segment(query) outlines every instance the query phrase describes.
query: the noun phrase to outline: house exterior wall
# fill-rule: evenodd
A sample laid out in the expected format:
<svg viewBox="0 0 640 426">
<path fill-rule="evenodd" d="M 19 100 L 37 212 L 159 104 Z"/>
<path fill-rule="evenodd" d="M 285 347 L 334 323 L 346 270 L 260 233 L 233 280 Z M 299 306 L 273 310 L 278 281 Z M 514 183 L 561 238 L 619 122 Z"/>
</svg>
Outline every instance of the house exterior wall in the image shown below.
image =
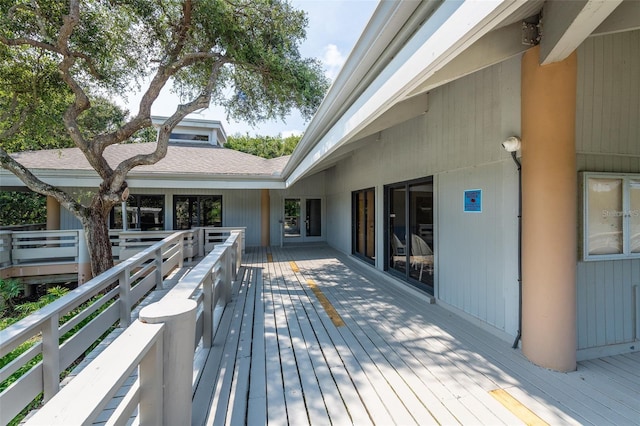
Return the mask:
<svg viewBox="0 0 640 426">
<path fill-rule="evenodd" d="M 436 295 L 440 302 L 490 325 L 506 338 L 516 335 L 518 326 L 517 321 L 517 169 L 510 157 L 499 144 L 509 136 L 520 134 L 520 58 L 514 58 L 429 92 L 428 113 L 384 131 L 378 136 L 368 138 L 358 150 L 327 172 L 328 211 L 331 217 L 327 242 L 344 252 L 351 253 L 351 191 L 372 187 L 376 189 L 376 268 L 383 269 L 384 236 L 384 185 L 434 175 L 436 218 L 435 232 L 436 260 Z M 464 189 L 483 189 L 483 213 L 463 213 Z"/>
<path fill-rule="evenodd" d="M 578 171 L 640 173 L 640 31 L 588 38 L 578 50 L 578 80 L 576 138 Z M 578 359 L 608 354 L 606 345 L 622 346 L 634 340 L 634 319 L 637 314 L 633 296 L 633 286 L 640 284 L 640 259 L 583 262 L 580 253 L 577 268 L 577 319 Z M 578 214 L 582 215 L 582 206 L 578 207 Z"/>
<path fill-rule="evenodd" d="M 238 226 L 246 227 L 246 246 L 259 246 L 261 241 L 260 224 L 260 190 L 227 190 L 205 189 L 190 189 L 176 190 L 152 188 L 146 189 L 131 189 L 132 195 L 148 195 L 165 194 L 165 214 L 164 221 L 166 229 L 173 229 L 173 195 L 222 195 L 222 204 L 223 210 L 222 214 L 223 226 L 227 227 Z M 77 229 L 81 227 L 80 222 L 67 209 L 61 208 L 61 229 Z M 79 193 L 86 192 L 86 188 L 76 189 Z M 65 189 L 73 191 L 73 187 Z"/>
<path fill-rule="evenodd" d="M 351 191 L 372 187 L 376 189 L 376 234 L 377 268 L 382 270 L 384 247 L 383 186 L 387 184 L 433 175 L 436 191 L 436 296 L 439 302 L 492 326 L 507 336 L 517 333 L 517 174 L 514 163 L 500 148 L 499 143 L 507 137 L 520 134 L 520 56 L 438 88 L 429 93 L 429 109 L 425 115 L 383 131 L 379 135 L 360 142 L 363 146 L 327 172 L 327 209 L 331 218 L 326 241 L 345 253 L 351 253 Z M 577 122 L 576 126 L 577 172 L 586 171 L 640 173 L 640 31 L 588 38 L 578 50 Z M 577 262 L 577 336 L 578 360 L 613 352 L 634 340 L 634 320 L 637 315 L 632 289 L 640 283 L 640 259 L 628 260 Z M 483 213 L 477 216 L 462 212 L 462 194 L 464 189 L 483 188 Z M 582 215 L 582 207 L 577 205 L 576 214 Z"/>
</svg>

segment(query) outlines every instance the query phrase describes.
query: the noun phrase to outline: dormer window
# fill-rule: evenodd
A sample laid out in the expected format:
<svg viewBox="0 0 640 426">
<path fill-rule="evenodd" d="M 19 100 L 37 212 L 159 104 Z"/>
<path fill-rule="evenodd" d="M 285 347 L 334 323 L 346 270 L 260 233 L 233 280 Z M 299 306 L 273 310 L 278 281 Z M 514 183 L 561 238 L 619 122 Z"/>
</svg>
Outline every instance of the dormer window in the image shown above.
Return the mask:
<svg viewBox="0 0 640 426">
<path fill-rule="evenodd" d="M 220 121 L 191 118 L 185 118 L 174 128 L 169 138 L 169 142 L 175 145 L 179 144 L 190 145 L 209 145 L 215 147 L 223 147 L 226 140 L 226 135 Z M 158 127 L 165 123 L 167 119 L 166 117 L 152 117 L 153 124 Z"/>
<path fill-rule="evenodd" d="M 175 133 L 171 133 L 170 137 L 170 141 L 183 142 L 201 142 L 208 143 L 210 142 L 210 138 L 208 134 L 196 134 L 176 132 Z"/>
</svg>

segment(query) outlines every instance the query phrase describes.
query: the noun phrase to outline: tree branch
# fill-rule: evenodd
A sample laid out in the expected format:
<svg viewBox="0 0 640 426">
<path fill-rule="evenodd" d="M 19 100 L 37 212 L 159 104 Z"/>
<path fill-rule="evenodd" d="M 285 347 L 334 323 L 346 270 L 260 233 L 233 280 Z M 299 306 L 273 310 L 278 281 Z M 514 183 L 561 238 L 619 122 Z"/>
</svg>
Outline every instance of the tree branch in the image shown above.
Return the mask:
<svg viewBox="0 0 640 426">
<path fill-rule="evenodd" d="M 220 55 L 206 52 L 198 52 L 186 55 L 168 66 L 160 66 L 140 101 L 138 114 L 123 126 L 113 132 L 101 135 L 96 138 L 94 143 L 99 144 L 105 149 L 107 146 L 122 142 L 130 138 L 134 133 L 143 128 L 148 127 L 151 123 L 151 107 L 170 78 L 180 70 L 197 62 L 204 59 L 215 59 L 222 65 L 227 61 L 223 61 Z"/>
<path fill-rule="evenodd" d="M 219 61 L 214 64 L 207 83 L 200 95 L 187 104 L 180 105 L 171 117 L 168 118 L 158 131 L 158 135 L 156 149 L 153 153 L 134 156 L 120 163 L 115 170 L 111 184 L 112 191 L 117 191 L 124 183 L 127 173 L 135 167 L 142 165 L 150 165 L 156 163 L 166 156 L 168 148 L 168 143 L 170 135 L 173 130 L 187 115 L 200 109 L 208 107 L 211 101 L 211 95 L 217 81 L 221 69 L 225 61 Z"/>
<path fill-rule="evenodd" d="M 0 132 L 0 141 L 7 139 L 13 136 L 19 132 L 20 128 L 25 121 L 29 112 L 29 108 L 24 108 L 20 113 L 19 118 L 8 128 Z M 0 123 L 8 120 L 10 116 L 14 115 L 18 109 L 18 95 L 14 93 L 13 96 L 10 107 L 0 115 Z"/>
<path fill-rule="evenodd" d="M 80 217 L 85 215 L 86 207 L 74 200 L 70 195 L 59 189 L 43 182 L 21 164 L 11 157 L 4 149 L 0 147 L 0 166 L 5 169 L 11 172 L 23 182 L 30 189 L 35 192 L 45 195 L 53 197 L 70 211 Z"/>
</svg>

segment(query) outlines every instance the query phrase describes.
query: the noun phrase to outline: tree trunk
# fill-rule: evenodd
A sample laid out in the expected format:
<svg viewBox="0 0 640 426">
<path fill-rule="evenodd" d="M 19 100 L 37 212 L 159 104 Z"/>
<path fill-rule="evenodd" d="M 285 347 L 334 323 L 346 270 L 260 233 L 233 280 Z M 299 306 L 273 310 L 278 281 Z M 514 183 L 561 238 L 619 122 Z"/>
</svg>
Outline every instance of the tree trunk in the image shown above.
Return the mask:
<svg viewBox="0 0 640 426">
<path fill-rule="evenodd" d="M 92 206 L 92 208 L 88 209 L 88 214 L 83 222 L 83 226 L 87 242 L 91 264 L 92 275 L 95 277 L 114 266 L 111 244 L 109 237 L 108 220 L 108 209 L 106 214 Z"/>
</svg>

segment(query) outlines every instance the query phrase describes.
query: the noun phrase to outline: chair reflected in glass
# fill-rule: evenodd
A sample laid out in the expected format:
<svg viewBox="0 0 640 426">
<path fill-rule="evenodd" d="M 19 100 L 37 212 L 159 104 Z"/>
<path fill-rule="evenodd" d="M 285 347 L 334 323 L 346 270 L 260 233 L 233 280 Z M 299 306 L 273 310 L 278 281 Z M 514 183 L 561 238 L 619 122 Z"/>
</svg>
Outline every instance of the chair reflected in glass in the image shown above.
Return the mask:
<svg viewBox="0 0 640 426">
<path fill-rule="evenodd" d="M 392 247 L 392 266 L 396 267 L 396 263 L 406 263 L 406 247 L 397 236 L 394 232 L 391 243 Z"/>
<path fill-rule="evenodd" d="M 411 253 L 412 255 L 410 259 L 412 268 L 416 269 L 420 268 L 418 281 L 422 281 L 422 276 L 425 269 L 431 276 L 433 273 L 433 269 L 434 259 L 433 252 L 427 243 L 422 238 L 415 234 L 411 234 Z"/>
</svg>

